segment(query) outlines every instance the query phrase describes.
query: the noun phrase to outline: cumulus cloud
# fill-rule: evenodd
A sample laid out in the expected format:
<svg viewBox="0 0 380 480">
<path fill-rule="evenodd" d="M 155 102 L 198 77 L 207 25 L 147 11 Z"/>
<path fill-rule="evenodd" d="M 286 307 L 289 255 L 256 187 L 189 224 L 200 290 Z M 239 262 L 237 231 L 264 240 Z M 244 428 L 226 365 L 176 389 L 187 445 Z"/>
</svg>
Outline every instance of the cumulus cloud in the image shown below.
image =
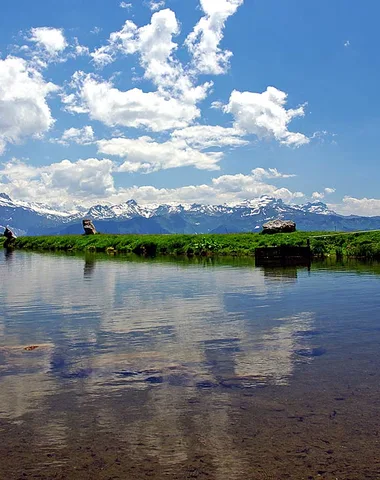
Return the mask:
<svg viewBox="0 0 380 480">
<path fill-rule="evenodd" d="M 333 188 L 326 187 L 322 192 L 313 192 L 312 197 L 313 200 L 321 200 L 325 198 L 325 196 L 334 193 L 336 190 Z"/>
<path fill-rule="evenodd" d="M 233 128 L 226 128 L 218 126 L 199 126 L 189 127 L 172 132 L 170 140 L 159 142 L 148 136 L 143 136 L 137 139 L 123 138 L 114 138 L 110 140 L 101 140 L 97 142 L 99 153 L 127 158 L 119 171 L 136 172 L 140 170 L 147 172 L 187 166 L 193 166 L 198 169 L 209 170 L 219 170 L 218 164 L 225 154 L 219 150 L 224 147 L 233 147 L 245 145 L 249 143 L 240 137 L 241 133 Z M 219 151 L 210 151 L 210 148 L 217 148 Z"/>
<path fill-rule="evenodd" d="M 233 53 L 227 50 L 222 50 L 219 46 L 223 38 L 223 33 L 227 19 L 234 14 L 243 3 L 244 0 L 200 0 L 201 7 L 205 15 L 196 25 L 193 31 L 186 39 L 186 44 L 193 57 L 193 67 L 196 72 L 202 74 L 210 74 L 217 75 L 225 73 L 229 66 L 229 61 Z"/>
<path fill-rule="evenodd" d="M 100 121 L 109 126 L 120 126 L 138 128 L 145 128 L 155 132 L 184 127 L 200 116 L 200 111 L 195 105 L 173 97 L 166 97 L 157 92 L 150 92 L 146 93 L 136 88 L 126 91 L 121 91 L 113 86 L 111 82 L 102 81 L 93 75 L 77 72 L 73 80 L 76 90 L 74 94 L 65 95 L 62 99 L 68 110 L 75 113 L 88 113 L 91 119 Z"/>
<path fill-rule="evenodd" d="M 302 192 L 292 192 L 285 188 L 279 188 L 273 185 L 268 184 L 263 181 L 266 178 L 286 178 L 293 175 L 280 174 L 276 169 L 266 170 L 262 168 L 253 169 L 250 175 L 239 174 L 233 175 L 225 175 L 212 179 L 212 185 L 222 197 L 231 199 L 225 201 L 233 201 L 233 195 L 239 200 L 255 198 L 262 195 L 268 195 L 288 201 L 296 198 L 300 198 L 304 196 Z"/>
<path fill-rule="evenodd" d="M 46 51 L 48 55 L 52 57 L 56 56 L 60 53 L 65 50 L 68 44 L 64 35 L 63 29 L 59 29 L 50 27 L 41 27 L 37 28 L 32 28 L 30 33 L 31 33 L 29 40 L 37 44 L 37 46 Z"/>
<path fill-rule="evenodd" d="M 171 85 L 180 74 L 181 66 L 173 57 L 173 51 L 177 49 L 177 44 L 173 42 L 173 37 L 179 34 L 180 28 L 174 12 L 168 9 L 152 14 L 151 24 L 138 28 L 132 21 L 127 21 L 121 31 L 112 33 L 110 37 L 110 48 L 116 48 L 125 54 L 139 53 L 141 57 L 141 62 L 145 72 L 145 77 L 151 80 L 158 86 L 166 86 L 166 82 L 170 82 Z"/>
<path fill-rule="evenodd" d="M 45 184 L 49 187 L 63 189 L 69 194 L 99 196 L 110 194 L 114 193 L 114 180 L 112 175 L 112 171 L 114 166 L 113 162 L 107 159 L 100 160 L 91 158 L 84 160 L 80 160 L 73 162 L 66 160 L 53 164 L 43 172 L 43 179 Z"/>
<path fill-rule="evenodd" d="M 124 9 L 128 9 L 132 8 L 132 4 L 130 3 L 128 3 L 124 1 L 123 0 L 120 4 L 120 7 Z"/>
<path fill-rule="evenodd" d="M 72 57 L 85 56 L 89 56 L 90 52 L 88 47 L 81 45 L 76 37 L 74 37 L 73 51 L 71 54 Z"/>
<path fill-rule="evenodd" d="M 4 165 L 0 172 L 0 190 L 9 194 L 12 198 L 30 201 L 39 201 L 43 198 L 44 202 L 53 206 L 69 208 L 78 205 L 88 207 L 96 203 L 117 203 L 126 201 L 132 198 L 143 204 L 176 202 L 213 204 L 234 203 L 247 199 L 253 199 L 262 195 L 268 195 L 288 201 L 302 197 L 303 193 L 290 191 L 286 188 L 280 188 L 264 181 L 264 178 L 287 178 L 289 175 L 282 174 L 273 169 L 255 169 L 248 175 L 239 174 L 216 177 L 208 184 L 192 185 L 176 188 L 157 188 L 153 186 L 135 186 L 128 188 L 116 188 L 114 184 L 114 176 L 121 169 L 118 165 L 107 159 L 100 160 L 92 158 L 75 162 L 67 160 L 54 164 L 40 167 L 34 167 L 22 162 L 15 160 Z"/>
<path fill-rule="evenodd" d="M 260 139 L 268 138 L 277 140 L 284 145 L 297 147 L 309 143 L 310 139 L 303 134 L 291 132 L 287 129 L 289 124 L 294 118 L 304 116 L 304 106 L 301 106 L 296 109 L 286 109 L 287 94 L 273 87 L 268 87 L 266 91 L 262 93 L 232 91 L 228 105 L 223 107 L 224 112 L 233 114 L 235 120 L 234 127 L 247 133 L 256 135 Z"/>
<path fill-rule="evenodd" d="M 163 0 L 150 0 L 148 5 L 152 11 L 156 11 L 164 7 L 165 7 L 165 1 Z"/>
<path fill-rule="evenodd" d="M 380 216 L 380 199 L 370 198 L 357 198 L 349 196 L 345 196 L 342 203 L 338 204 L 329 204 L 329 207 L 338 213 L 345 215 L 374 216 Z"/>
<path fill-rule="evenodd" d="M 45 81 L 41 74 L 24 60 L 16 57 L 8 57 L 4 60 L 0 60 L 0 155 L 4 153 L 7 143 L 17 143 L 29 136 L 39 136 L 48 130 L 53 125 L 54 121 L 49 107 L 47 102 L 47 98 L 50 93 L 56 91 L 57 87 L 51 83 Z"/>
<path fill-rule="evenodd" d="M 193 166 L 198 169 L 207 170 L 219 170 L 218 163 L 224 155 L 220 152 L 209 152 L 205 153 L 190 147 L 185 142 L 178 140 L 171 140 L 161 143 L 156 142 L 150 137 L 145 136 L 136 139 L 118 138 L 114 138 L 110 140 L 102 140 L 98 142 L 99 153 L 126 158 L 126 161 L 119 167 L 118 171 L 122 172 L 151 171 L 189 166 Z"/>
<path fill-rule="evenodd" d="M 184 141 L 188 145 L 198 149 L 206 149 L 212 147 L 234 147 L 247 145 L 249 142 L 240 137 L 245 133 L 233 128 L 228 128 L 220 126 L 196 125 L 179 130 L 174 131 L 171 135 L 173 139 Z"/>
<path fill-rule="evenodd" d="M 112 173 L 114 168 L 113 162 L 107 159 L 100 160 L 92 158 L 73 162 L 67 160 L 40 167 L 35 167 L 23 162 L 16 160 L 6 163 L 0 171 L 0 190 L 8 193 L 14 198 L 24 199 L 30 201 L 43 202 L 54 206 L 69 207 L 76 203 L 88 202 L 92 203 L 98 198 L 105 198 L 115 193 L 114 180 Z"/>
<path fill-rule="evenodd" d="M 28 60 L 31 65 L 40 70 L 46 68 L 51 63 L 63 63 L 70 59 L 76 58 L 82 56 L 89 56 L 90 52 L 88 47 L 80 44 L 78 38 L 74 37 L 69 40 L 66 37 L 63 29 L 48 27 L 40 27 L 29 30 L 25 36 L 26 40 L 34 45 L 33 46 L 25 45 L 16 48 L 20 55 L 24 55 Z"/>
<path fill-rule="evenodd" d="M 81 145 L 87 145 L 93 143 L 95 138 L 93 128 L 90 126 L 86 126 L 80 129 L 74 128 L 70 128 L 64 131 L 61 138 L 56 142 L 63 145 L 67 145 L 71 143 L 75 143 Z"/>
<path fill-rule="evenodd" d="M 91 116 L 109 125 L 120 125 L 159 131 L 182 128 L 182 132 L 173 132 L 173 138 L 181 139 L 200 148 L 208 143 L 212 146 L 220 139 L 219 146 L 245 145 L 248 141 L 241 137 L 252 133 L 261 138 L 273 138 L 286 146 L 298 146 L 309 143 L 310 139 L 303 134 L 289 131 L 287 126 L 294 118 L 304 116 L 304 105 L 294 109 L 286 109 L 287 94 L 273 87 L 269 87 L 264 93 L 232 91 L 228 106 L 216 101 L 212 104 L 212 108 L 220 108 L 226 113 L 231 113 L 235 118 L 234 128 L 192 126 L 190 130 L 183 130 L 194 122 L 200 116 L 199 103 L 206 98 L 213 86 L 211 82 L 197 85 L 197 75 L 201 73 L 220 74 L 226 70 L 231 53 L 220 49 L 219 44 L 223 37 L 223 32 L 226 20 L 237 11 L 243 0 L 201 0 L 201 6 L 205 14 L 193 31 L 187 38 L 186 43 L 193 56 L 192 66 L 184 66 L 175 56 L 179 45 L 174 41 L 180 32 L 180 26 L 174 12 L 167 8 L 153 14 L 149 24 L 139 27 L 128 19 L 121 30 L 111 33 L 108 44 L 97 49 L 91 54 L 95 63 L 101 67 L 112 62 L 120 55 L 138 54 L 145 79 L 151 81 L 157 88 L 156 92 L 145 93 L 138 89 L 122 92 L 114 88 L 110 82 L 105 82 L 88 75 L 82 82 L 80 109 L 86 104 Z M 71 111 L 77 111 L 78 105 L 73 105 Z M 94 91 L 102 92 L 99 97 Z M 93 94 L 87 95 L 91 89 Z"/>
<path fill-rule="evenodd" d="M 252 174 L 257 180 L 268 179 L 289 178 L 295 177 L 297 175 L 291 174 L 285 174 L 280 172 L 275 168 L 264 169 L 264 168 L 259 167 L 252 170 Z"/>
<path fill-rule="evenodd" d="M 141 66 L 144 70 L 144 78 L 153 82 L 162 94 L 181 99 L 185 103 L 194 104 L 204 99 L 212 83 L 195 86 L 193 78 L 186 72 L 182 65 L 173 55 L 179 46 L 172 39 L 180 33 L 180 27 L 175 14 L 172 10 L 166 9 L 153 14 L 149 24 L 139 28 L 132 21 L 127 20 L 121 30 L 111 34 L 107 45 L 99 48 L 91 54 L 95 63 L 99 66 L 103 66 L 114 61 L 118 54 L 128 55 L 139 54 Z"/>
<path fill-rule="evenodd" d="M 323 199 L 325 195 L 324 194 L 323 192 L 313 192 L 312 195 L 312 199 L 315 200 L 319 200 Z"/>
</svg>

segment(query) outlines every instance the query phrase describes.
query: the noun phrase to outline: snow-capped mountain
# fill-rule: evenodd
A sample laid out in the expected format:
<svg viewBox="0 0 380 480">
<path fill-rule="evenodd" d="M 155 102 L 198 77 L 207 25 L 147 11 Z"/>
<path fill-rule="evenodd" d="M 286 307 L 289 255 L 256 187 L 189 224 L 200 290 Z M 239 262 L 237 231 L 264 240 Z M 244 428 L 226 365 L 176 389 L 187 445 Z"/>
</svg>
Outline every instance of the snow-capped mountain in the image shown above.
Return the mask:
<svg viewBox="0 0 380 480">
<path fill-rule="evenodd" d="M 118 205 L 95 205 L 88 210 L 62 211 L 43 204 L 12 200 L 8 195 L 0 192 L 0 228 L 8 226 L 19 235 L 39 235 L 44 234 L 83 233 L 81 219 L 88 218 L 93 220 L 98 230 L 105 233 L 225 233 L 259 231 L 265 222 L 278 218 L 296 221 L 298 230 L 331 230 L 346 231 L 380 229 L 380 217 L 364 217 L 340 215 L 331 210 L 323 202 L 314 202 L 303 205 L 287 204 L 280 199 L 264 196 L 255 199 L 220 205 L 186 204 L 173 203 L 165 204 L 140 205 L 133 199 Z"/>
<path fill-rule="evenodd" d="M 3 227 L 8 226 L 12 229 L 19 235 L 36 235 L 43 234 L 45 230 L 55 226 L 59 227 L 65 224 L 73 222 L 83 215 L 77 211 L 71 212 L 54 209 L 46 205 L 38 203 L 31 203 L 23 201 L 13 201 L 9 196 L 4 193 L 0 193 L 0 223 Z"/>
<path fill-rule="evenodd" d="M 329 209 L 328 209 L 327 205 L 321 202 L 311 202 L 313 203 L 308 203 L 304 205 L 300 206 L 301 210 L 302 210 L 307 213 L 311 213 L 325 215 L 338 215 L 333 211 Z"/>
</svg>

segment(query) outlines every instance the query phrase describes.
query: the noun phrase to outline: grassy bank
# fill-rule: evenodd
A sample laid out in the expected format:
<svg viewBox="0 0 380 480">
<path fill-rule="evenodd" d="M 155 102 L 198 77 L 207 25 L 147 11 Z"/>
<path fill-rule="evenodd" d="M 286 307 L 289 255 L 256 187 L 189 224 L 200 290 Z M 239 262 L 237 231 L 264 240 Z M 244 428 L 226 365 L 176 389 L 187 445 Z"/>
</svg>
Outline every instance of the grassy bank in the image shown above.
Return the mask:
<svg viewBox="0 0 380 480">
<path fill-rule="evenodd" d="M 127 253 L 131 252 L 141 255 L 232 255 L 238 256 L 253 255 L 257 247 L 289 245 L 294 246 L 304 246 L 309 238 L 313 254 L 317 256 L 335 255 L 339 257 L 380 258 L 380 231 L 355 233 L 301 232 L 296 232 L 291 234 L 261 235 L 256 233 L 236 234 L 180 235 L 113 235 L 101 234 L 93 236 L 72 235 L 66 236 L 55 236 L 21 237 L 15 240 L 14 248 L 19 249 L 61 251 L 86 251 L 114 253 Z"/>
</svg>

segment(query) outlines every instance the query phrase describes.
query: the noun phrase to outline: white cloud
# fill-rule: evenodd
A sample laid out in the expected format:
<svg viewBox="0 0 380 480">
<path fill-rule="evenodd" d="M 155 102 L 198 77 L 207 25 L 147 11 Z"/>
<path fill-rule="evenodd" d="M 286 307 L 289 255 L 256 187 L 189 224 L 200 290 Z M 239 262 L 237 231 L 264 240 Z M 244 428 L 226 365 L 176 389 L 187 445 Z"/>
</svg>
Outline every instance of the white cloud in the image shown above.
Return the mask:
<svg viewBox="0 0 380 480">
<path fill-rule="evenodd" d="M 98 26 L 95 26 L 90 32 L 90 33 L 95 35 L 99 34 L 102 30 L 102 28 Z"/>
<path fill-rule="evenodd" d="M 137 128 L 145 128 L 156 132 L 171 129 L 188 127 L 200 116 L 199 103 L 205 99 L 212 87 L 212 83 L 196 84 L 196 73 L 222 73 L 227 67 L 230 53 L 219 50 L 219 43 L 222 39 L 225 21 L 237 11 L 243 0 L 201 0 L 201 5 L 205 14 L 186 42 L 193 54 L 196 71 L 188 66 L 184 67 L 175 56 L 178 46 L 173 39 L 180 34 L 180 25 L 173 10 L 165 9 L 153 14 L 149 24 L 139 27 L 130 20 L 126 21 L 122 29 L 111 34 L 107 45 L 100 47 L 91 54 L 95 62 L 100 66 L 113 62 L 119 54 L 127 55 L 138 54 L 145 79 L 151 81 L 157 88 L 156 92 L 145 93 L 138 89 L 134 89 L 127 92 L 120 92 L 108 82 L 101 82 L 94 77 L 86 76 L 80 94 L 83 99 L 89 90 L 93 92 L 102 90 L 101 98 L 94 100 L 95 95 L 85 101 L 92 117 L 111 125 L 131 126 Z M 219 102 L 213 102 L 213 108 L 221 108 L 235 117 L 234 129 L 207 126 L 207 131 L 199 126 L 194 126 L 189 130 L 173 133 L 173 138 L 185 140 L 189 145 L 201 148 L 208 143 L 213 147 L 219 139 L 219 146 L 245 145 L 247 141 L 241 138 L 246 134 L 254 134 L 261 138 L 274 138 L 281 143 L 288 146 L 298 146 L 309 143 L 310 139 L 300 133 L 289 132 L 288 125 L 292 119 L 304 115 L 304 105 L 294 109 L 285 109 L 287 94 L 270 86 L 263 94 L 233 91 L 228 105 L 224 106 Z M 70 107 L 73 111 L 83 111 L 83 100 L 78 110 L 78 104 Z M 108 112 L 104 101 L 112 96 Z M 94 111 L 102 102 L 101 115 Z M 210 62 L 206 68 L 201 61 Z"/>
<path fill-rule="evenodd" d="M 174 131 L 171 135 L 173 139 L 182 140 L 188 145 L 201 150 L 212 147 L 231 147 L 247 145 L 249 142 L 241 138 L 244 133 L 234 128 L 228 128 L 220 126 L 197 125 Z"/>
<path fill-rule="evenodd" d="M 120 7 L 124 9 L 128 9 L 132 8 L 132 4 L 131 3 L 127 3 L 124 1 L 123 0 L 120 4 Z"/>
<path fill-rule="evenodd" d="M 295 117 L 304 117 L 304 106 L 301 106 L 296 109 L 286 109 L 287 94 L 273 87 L 268 87 L 266 91 L 262 93 L 258 93 L 233 91 L 229 100 L 229 104 L 224 107 L 224 111 L 233 115 L 235 119 L 234 127 L 247 133 L 254 134 L 262 140 L 266 138 L 278 140 L 282 145 L 297 147 L 309 143 L 310 140 L 304 134 L 291 132 L 288 129 L 288 125 Z"/>
<path fill-rule="evenodd" d="M 68 193 L 76 195 L 83 195 L 100 196 L 110 194 L 114 192 L 114 181 L 112 176 L 112 172 L 114 165 L 112 161 L 106 159 L 100 160 L 92 158 L 91 159 L 81 160 L 74 162 L 67 160 L 53 164 L 43 172 L 43 179 L 47 187 L 64 189 Z"/>
<path fill-rule="evenodd" d="M 193 32 L 186 38 L 186 44 L 193 57 L 193 67 L 196 72 L 202 74 L 210 74 L 217 75 L 225 73 L 229 66 L 229 61 L 232 55 L 232 52 L 220 49 L 219 45 L 223 38 L 223 32 L 226 20 L 236 12 L 238 8 L 242 5 L 244 0 L 200 0 L 201 8 L 205 14 L 194 28 Z"/>
<path fill-rule="evenodd" d="M 365 197 L 361 199 L 349 196 L 345 196 L 343 199 L 343 203 L 339 204 L 332 204 L 328 207 L 332 209 L 339 213 L 345 215 L 351 215 L 349 214 L 364 216 L 380 216 L 380 199 L 368 198 Z"/>
<path fill-rule="evenodd" d="M 111 49 L 107 46 L 103 46 L 95 50 L 94 52 L 90 53 L 90 55 L 93 59 L 93 60 L 98 67 L 103 67 L 111 63 L 115 60 L 114 56 L 114 52 L 110 50 Z"/>
<path fill-rule="evenodd" d="M 30 201 L 42 201 L 56 207 L 70 208 L 76 205 L 88 207 L 96 203 L 120 203 L 133 198 L 142 204 L 175 202 L 215 204 L 234 203 L 247 199 L 253 199 L 263 195 L 268 195 L 288 201 L 302 197 L 303 193 L 295 192 L 266 183 L 263 178 L 287 178 L 289 175 L 282 174 L 273 169 L 265 170 L 260 168 L 253 170 L 251 174 L 224 175 L 213 179 L 209 184 L 192 185 L 176 188 L 157 188 L 153 186 L 135 186 L 128 188 L 115 188 L 113 175 L 119 171 L 120 167 L 108 159 L 98 160 L 93 158 L 74 162 L 67 160 L 54 164 L 40 167 L 34 167 L 22 162 L 15 160 L 4 165 L 0 172 L 0 191 L 7 193 L 13 198 Z M 133 172 L 134 165 L 133 161 L 128 167 L 124 165 L 123 170 Z"/>
<path fill-rule="evenodd" d="M 112 161 L 106 159 L 100 160 L 91 158 L 74 162 L 67 160 L 40 167 L 34 167 L 23 162 L 14 160 L 4 165 L 0 172 L 0 190 L 8 192 L 13 198 L 39 202 L 43 199 L 44 203 L 59 206 L 69 207 L 74 204 L 91 203 L 98 198 L 105 198 L 115 193 L 114 180 L 112 174 L 114 165 Z"/>
<path fill-rule="evenodd" d="M 347 40 L 346 42 L 345 40 L 344 47 L 348 48 L 346 47 L 349 47 L 351 45 L 349 40 Z"/>
<path fill-rule="evenodd" d="M 313 192 L 312 195 L 312 199 L 315 200 L 319 200 L 323 199 L 325 195 L 324 194 L 323 192 Z"/>
<path fill-rule="evenodd" d="M 325 196 L 334 193 L 336 190 L 333 188 L 332 188 L 326 187 L 323 192 L 317 192 L 317 191 L 312 194 L 312 199 L 315 200 L 321 200 L 325 198 Z"/>
<path fill-rule="evenodd" d="M 41 27 L 37 28 L 32 28 L 31 31 L 29 41 L 36 43 L 38 47 L 45 51 L 51 57 L 55 57 L 59 54 L 65 50 L 68 45 L 64 35 L 63 29 L 59 29 L 50 27 Z"/>
<path fill-rule="evenodd" d="M 115 138 L 108 140 L 102 140 L 98 142 L 99 153 L 126 158 L 126 162 L 119 167 L 118 171 L 123 172 L 128 172 L 140 170 L 151 171 L 189 166 L 193 166 L 198 169 L 207 170 L 219 170 L 218 163 L 224 155 L 220 152 L 210 152 L 204 153 L 188 146 L 185 142 L 178 140 L 172 140 L 160 143 L 149 137 L 141 137 L 137 139 Z"/>
<path fill-rule="evenodd" d="M 297 198 L 303 197 L 302 192 L 292 192 L 285 188 L 280 188 L 263 182 L 264 178 L 285 178 L 293 176 L 279 173 L 276 169 L 272 169 L 266 170 L 262 168 L 253 169 L 250 175 L 239 174 L 233 175 L 225 175 L 212 180 L 212 186 L 217 190 L 218 194 L 224 198 L 227 202 L 233 201 L 233 197 L 238 200 L 249 199 L 255 198 L 262 195 L 268 195 L 288 201 Z"/>
<path fill-rule="evenodd" d="M 257 182 L 253 176 L 247 175 L 233 175 L 214 179 L 211 184 L 196 185 L 192 185 L 171 189 L 159 189 L 152 186 L 132 187 L 128 189 L 120 190 L 108 200 L 112 203 L 116 203 L 125 201 L 131 198 L 142 204 L 157 203 L 197 203 L 212 204 L 237 203 L 246 199 L 251 200 L 263 195 L 268 195 L 288 201 L 303 197 L 302 193 L 298 192 L 292 192 L 285 188 L 278 188 L 269 184 Z"/>
<path fill-rule="evenodd" d="M 85 46 L 81 45 L 76 37 L 74 37 L 74 46 L 73 44 L 74 51 L 72 55 L 75 57 L 80 56 L 88 56 L 90 55 L 89 48 Z"/>
<path fill-rule="evenodd" d="M 264 168 L 259 167 L 252 170 L 252 174 L 257 180 L 261 180 L 265 178 L 270 179 L 287 178 L 291 178 L 297 176 L 293 174 L 285 174 L 281 173 L 275 168 L 264 169 Z"/>
<path fill-rule="evenodd" d="M 173 37 L 179 34 L 180 28 L 174 12 L 168 9 L 152 14 L 151 24 L 138 28 L 133 22 L 127 21 L 121 31 L 111 34 L 110 39 L 110 43 L 111 47 L 116 47 L 125 54 L 138 53 L 141 55 L 141 62 L 145 72 L 145 77 L 151 80 L 158 86 L 164 86 L 168 81 L 172 86 L 174 82 L 181 73 L 181 67 L 179 62 L 175 61 L 172 55 L 177 48 L 177 44 L 173 42 Z"/>
<path fill-rule="evenodd" d="M 121 91 L 114 87 L 111 82 L 100 81 L 94 76 L 77 72 L 74 77 L 73 82 L 77 93 L 63 96 L 62 100 L 68 110 L 75 113 L 88 113 L 91 119 L 98 120 L 109 126 L 120 126 L 138 128 L 145 128 L 156 132 L 185 127 L 200 115 L 200 110 L 193 104 L 185 102 L 173 97 L 166 97 L 157 92 L 150 92 L 146 93 L 136 88 L 126 91 Z"/>
<path fill-rule="evenodd" d="M 151 23 L 140 28 L 135 25 L 132 21 L 128 20 L 120 31 L 111 33 L 108 44 L 94 51 L 91 55 L 98 66 L 103 66 L 114 61 L 118 54 L 128 55 L 139 54 L 141 66 L 144 70 L 144 78 L 153 82 L 161 94 L 173 98 L 178 98 L 184 103 L 194 105 L 204 99 L 213 84 L 209 83 L 195 86 L 194 81 L 185 70 L 182 65 L 173 55 L 179 46 L 172 39 L 180 33 L 180 27 L 174 12 L 169 9 L 166 9 L 152 14 Z"/>
<path fill-rule="evenodd" d="M 245 145 L 249 143 L 240 137 L 241 133 L 235 129 L 216 126 L 203 126 L 200 125 L 173 131 L 169 140 L 162 142 L 157 142 L 152 137 L 144 136 L 136 139 L 122 138 L 114 138 L 110 140 L 98 140 L 98 151 L 103 154 L 126 158 L 126 162 L 120 167 L 120 171 L 151 171 L 188 166 L 193 166 L 198 169 L 213 170 L 219 169 L 218 164 L 224 155 L 219 149 L 228 146 L 232 147 Z M 218 148 L 219 151 L 209 151 L 210 148 Z"/>
<path fill-rule="evenodd" d="M 57 87 L 51 83 L 47 83 L 39 72 L 28 65 L 26 61 L 20 58 L 14 57 L 8 57 L 4 60 L 0 60 L 0 154 L 4 153 L 7 143 L 17 143 L 26 137 L 31 136 L 37 136 L 42 134 L 50 128 L 54 122 L 51 112 L 46 100 L 48 95 L 52 92 L 56 91 Z"/>
<path fill-rule="evenodd" d="M 165 7 L 165 1 L 163 0 L 150 0 L 149 2 L 149 6 L 152 11 L 156 11 L 161 9 L 161 8 Z"/>
<path fill-rule="evenodd" d="M 74 128 L 70 128 L 65 130 L 61 138 L 56 142 L 67 146 L 70 143 L 76 143 L 82 145 L 87 145 L 93 143 L 95 138 L 93 128 L 90 126 L 86 126 L 80 129 Z"/>
<path fill-rule="evenodd" d="M 70 59 L 76 58 L 82 56 L 90 56 L 89 48 L 80 44 L 77 37 L 73 37 L 69 43 L 64 34 L 64 30 L 51 27 L 40 27 L 38 28 L 32 28 L 27 34 L 25 38 L 30 42 L 35 44 L 32 46 L 24 45 L 20 47 L 16 47 L 20 54 L 24 55 L 29 59 L 29 63 L 35 68 L 40 70 L 46 68 L 50 62 L 59 63 L 63 63 Z"/>
</svg>

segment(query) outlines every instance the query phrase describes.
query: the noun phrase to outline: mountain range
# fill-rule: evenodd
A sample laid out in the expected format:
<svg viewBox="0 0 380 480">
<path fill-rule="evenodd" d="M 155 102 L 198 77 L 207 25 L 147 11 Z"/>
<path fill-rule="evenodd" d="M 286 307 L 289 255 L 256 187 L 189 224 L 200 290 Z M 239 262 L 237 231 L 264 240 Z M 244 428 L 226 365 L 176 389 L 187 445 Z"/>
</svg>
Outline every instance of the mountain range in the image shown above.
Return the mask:
<svg viewBox="0 0 380 480">
<path fill-rule="evenodd" d="M 260 232 L 263 224 L 272 219 L 284 219 L 296 221 L 298 230 L 328 230 L 347 231 L 380 229 L 380 217 L 345 216 L 337 214 L 321 202 L 314 202 L 301 205 L 285 203 L 280 199 L 265 196 L 232 204 L 214 205 L 190 204 L 163 204 L 139 205 L 134 199 L 118 205 L 96 205 L 87 210 L 62 211 L 43 204 L 12 200 L 8 195 L 0 192 L 0 229 L 8 226 L 18 235 L 50 235 L 83 233 L 81 220 L 85 218 L 92 219 L 98 231 L 105 233 L 137 233 L 141 234 L 168 233 L 215 233 Z"/>
</svg>

